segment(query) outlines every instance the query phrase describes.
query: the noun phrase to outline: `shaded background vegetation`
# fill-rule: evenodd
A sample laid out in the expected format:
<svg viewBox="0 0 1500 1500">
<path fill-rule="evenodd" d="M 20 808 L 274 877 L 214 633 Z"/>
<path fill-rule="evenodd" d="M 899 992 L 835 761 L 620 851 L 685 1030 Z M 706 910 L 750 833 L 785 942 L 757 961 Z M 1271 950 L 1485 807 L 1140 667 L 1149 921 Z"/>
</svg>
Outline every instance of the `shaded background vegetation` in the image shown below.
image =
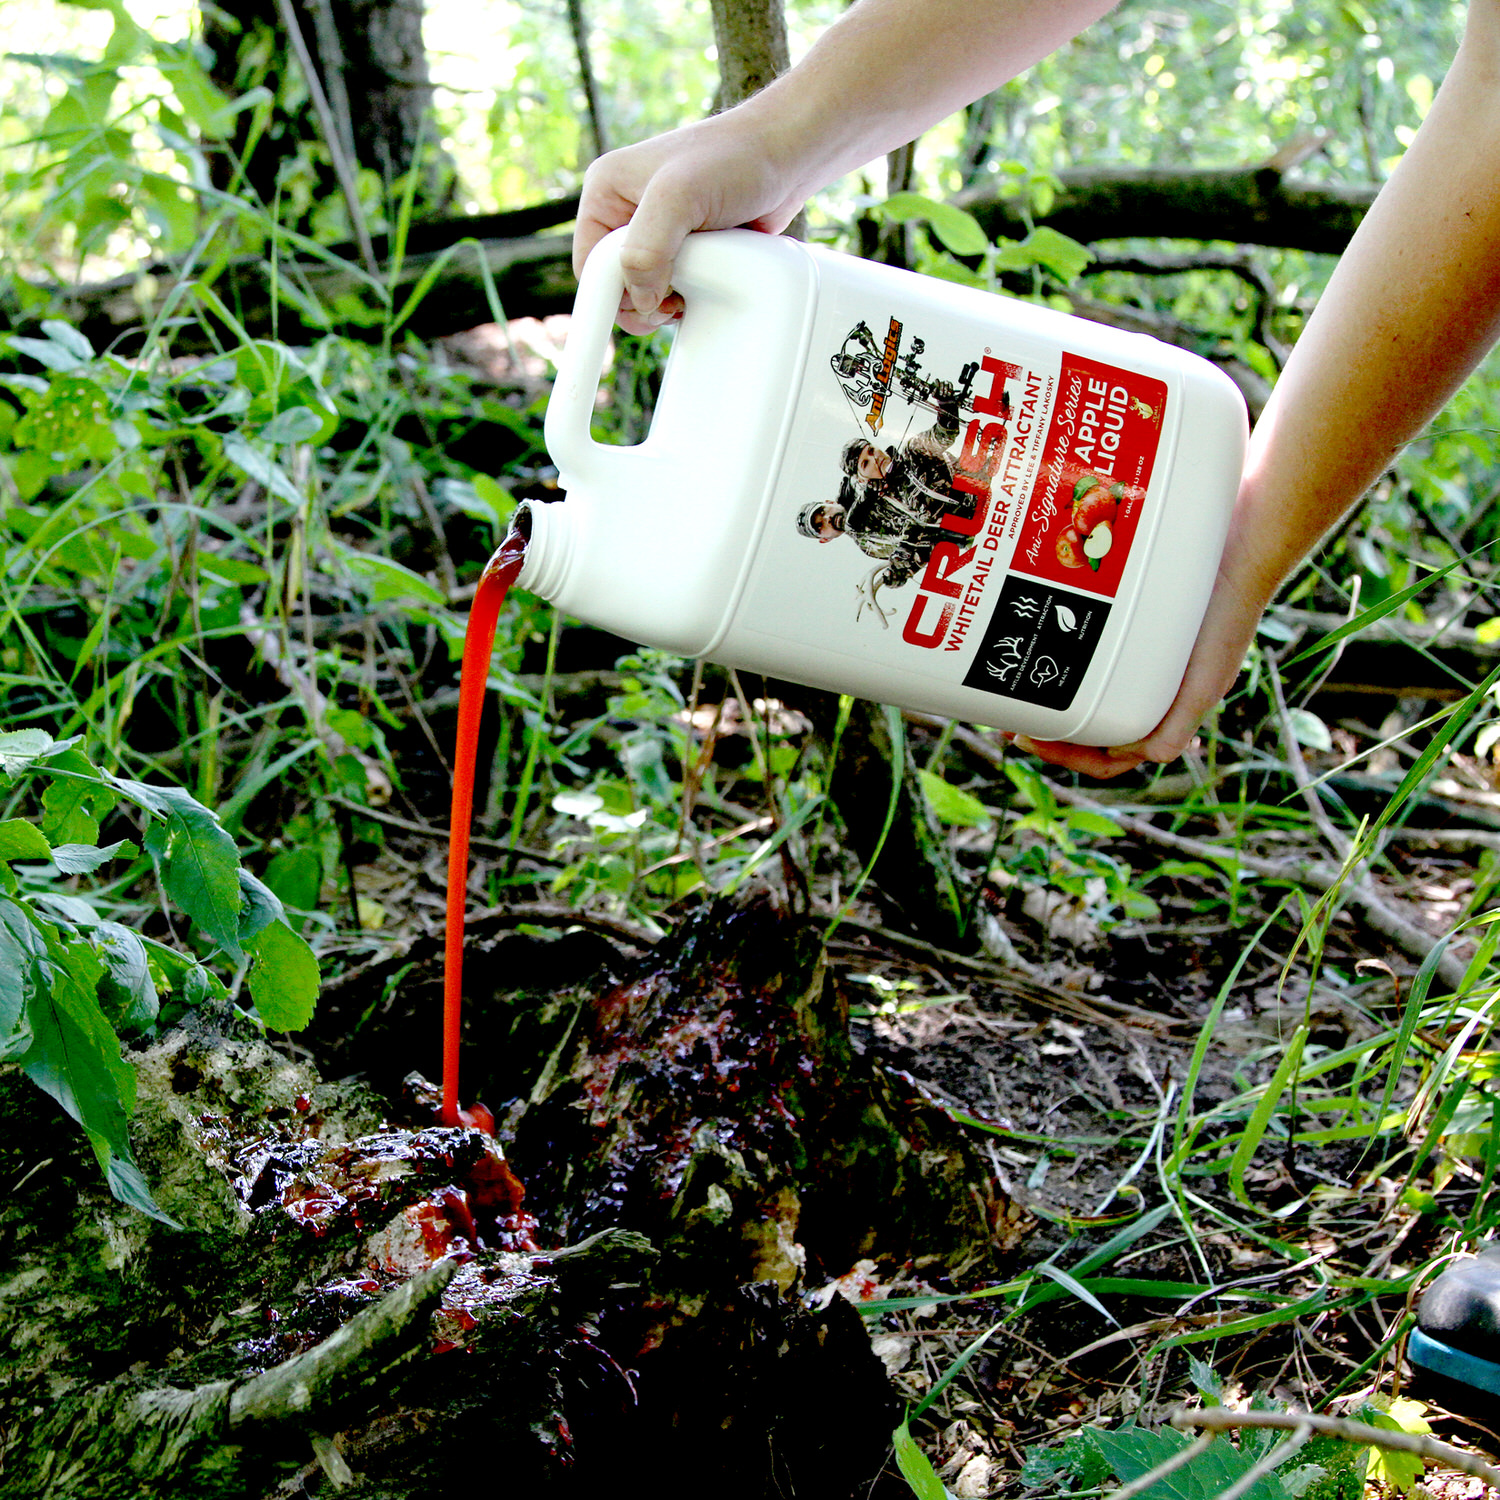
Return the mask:
<svg viewBox="0 0 1500 1500">
<path fill-rule="evenodd" d="M 707 112 L 720 90 L 710 6 L 641 0 L 541 5 L 239 0 L 209 6 L 34 2 L 0 12 L 0 536 L 0 725 L 8 828 L 33 821 L 47 842 L 8 835 L 6 897 L 44 922 L 86 994 L 109 1022 L 98 1110 L 128 1111 L 115 1037 L 144 1038 L 209 991 L 256 1004 L 251 954 L 184 900 L 149 833 L 154 812 L 108 778 L 183 789 L 235 842 L 234 860 L 320 962 L 324 993 L 301 1041 L 327 1067 L 437 1071 L 437 933 L 459 642 L 474 583 L 518 499 L 554 492 L 540 421 L 571 286 L 565 229 L 589 157 Z M 1098 1107 L 1115 1141 L 1154 1163 L 1130 1194 L 1168 1203 L 1208 1282 L 1230 1264 L 1202 1244 L 1221 1233 L 1294 1266 L 1328 1233 L 1399 1235 L 1411 1255 L 1323 1270 L 1315 1313 L 1305 1285 L 1278 1301 L 1270 1365 L 1295 1358 L 1307 1400 L 1366 1381 L 1397 1348 L 1408 1296 L 1444 1255 L 1490 1232 L 1500 1119 L 1491 1105 L 1491 951 L 1480 925 L 1500 871 L 1493 695 L 1497 373 L 1492 361 L 1282 594 L 1235 691 L 1186 762 L 1099 795 L 975 735 L 645 652 L 516 597 L 500 626 L 472 889 L 481 932 L 581 925 L 646 945 L 711 893 L 769 883 L 796 909 L 846 919 L 831 949 L 867 1038 L 991 1127 L 1000 1180 L 1028 1192 L 1060 1255 L 1110 1215 L 1045 1191 L 1049 1167 L 1079 1150 L 1003 1090 L 988 1104 L 973 1050 L 940 1064 L 965 1002 L 1123 1006 L 1189 1038 L 1236 1017 L 1246 1030 L 1227 1062 L 1177 1056 L 1169 1076 L 1217 1070 L 1212 1090 L 1109 1087 Z M 1258 408 L 1353 223 L 1421 120 L 1458 40 L 1463 6 L 1428 2 L 1157 6 L 1128 0 L 1077 43 L 808 206 L 811 238 L 1157 333 L 1222 363 Z M 602 426 L 624 442 L 643 431 L 671 332 L 618 342 Z M 971 1430 L 933 1453 L 1004 1464 L 1005 1373 L 984 1358 L 971 1364 Z M 1345 1294 L 1375 1321 L 1331 1332 L 1344 1364 L 1331 1373 L 1297 1341 Z M 146 979 L 122 980 L 100 922 L 144 938 Z M 40 798 L 91 775 L 92 823 L 64 823 Z M 786 14 L 793 58 L 839 7 L 791 3 Z M 906 1375 L 919 1395 L 941 1372 L 916 1361 Z M 87 774 L 47 748 L 76 738 Z"/>
</svg>

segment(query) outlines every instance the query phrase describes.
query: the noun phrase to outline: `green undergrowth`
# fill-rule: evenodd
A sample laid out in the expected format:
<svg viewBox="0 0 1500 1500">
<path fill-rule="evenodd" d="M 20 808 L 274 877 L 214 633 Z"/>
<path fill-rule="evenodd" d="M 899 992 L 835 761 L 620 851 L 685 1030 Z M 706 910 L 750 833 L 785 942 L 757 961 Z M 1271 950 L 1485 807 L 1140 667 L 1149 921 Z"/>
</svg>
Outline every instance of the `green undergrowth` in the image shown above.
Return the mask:
<svg viewBox="0 0 1500 1500">
<path fill-rule="evenodd" d="M 1038 1317 L 1087 1320 L 1077 1342 L 1149 1320 L 1123 1377 L 1131 1414 L 1163 1392 L 1206 1394 L 1209 1364 L 1253 1392 L 1299 1352 L 1320 1371 L 1308 1399 L 1360 1401 L 1390 1379 L 1411 1300 L 1438 1266 L 1500 1230 L 1495 848 L 1421 855 L 1412 830 L 1455 831 L 1486 814 L 1485 789 L 1500 726 L 1492 658 L 1411 646 L 1415 701 L 1327 696 L 1319 690 L 1360 642 L 1449 622 L 1484 649 L 1500 634 L 1494 591 L 1496 381 L 1482 372 L 1429 437 L 1409 446 L 1358 518 L 1292 580 L 1191 757 L 1105 794 L 1016 753 L 979 755 L 961 727 L 883 720 L 899 757 L 873 816 L 884 849 L 903 787 L 914 790 L 963 894 L 963 952 L 883 945 L 904 872 L 851 852 L 856 810 L 840 802 L 851 705 L 820 735 L 795 690 L 604 638 L 518 594 L 497 637 L 476 834 L 475 902 L 561 905 L 649 939 L 710 894 L 767 885 L 827 934 L 831 965 L 882 1015 L 987 1000 L 1024 972 L 1027 1005 L 1110 992 L 1133 959 L 1148 976 L 1128 993 L 1186 1039 L 1146 1108 L 1103 1102 L 1087 1137 L 1004 1126 L 975 1102 L 960 1117 L 980 1145 L 1015 1151 L 1042 1187 L 1048 1166 L 1108 1150 L 1119 1174 L 1086 1210 L 1053 1212 L 1047 1250 L 991 1286 L 914 1289 L 864 1306 L 873 1326 L 898 1335 L 931 1308 L 954 1330 L 897 1438 L 896 1461 L 923 1497 L 943 1491 L 926 1450 L 1030 1348 Z M 429 931 L 446 825 L 459 648 L 472 587 L 520 501 L 557 495 L 541 434 L 546 379 L 411 337 L 409 322 L 432 286 L 401 279 L 413 184 L 374 191 L 394 255 L 374 273 L 344 248 L 286 230 L 278 207 L 210 183 L 209 158 L 265 99 L 219 97 L 191 51 L 153 41 L 115 4 L 116 38 L 103 58 L 28 62 L 56 85 L 41 116 L 8 132 L 0 236 L 16 298 L 0 341 L 0 1058 L 25 1070 L 82 1128 L 113 1192 L 160 1217 L 131 1151 L 132 1051 L 197 1005 L 232 1005 L 276 1033 L 308 1025 L 321 979 L 347 978 Z M 896 233 L 920 270 L 1044 301 L 1084 295 L 1152 316 L 1192 317 L 1208 350 L 1270 379 L 1328 266 L 1291 253 L 1250 251 L 1258 294 L 1233 270 L 1120 271 L 1045 227 L 995 242 L 933 177 L 916 191 L 843 217 L 837 200 L 814 209 L 814 234 L 846 247 Z M 1142 1475 L 1179 1437 L 1091 1418 L 1059 1449 L 1027 1433 L 1023 1485 L 1081 1495 Z M 49 288 L 112 254 L 133 268 L 170 257 L 130 292 L 151 316 L 107 348 Z M 618 341 L 596 428 L 606 441 L 638 442 L 671 345 L 663 334 Z M 1258 1482 L 1257 1500 L 1351 1500 L 1369 1457 L 1317 1441 Z M 1427 952 L 1399 950 L 1363 924 L 1354 898 L 1369 881 L 1432 932 Z M 1253 1434 L 1178 1475 L 1175 1497 L 1204 1500 L 1271 1450 Z M 266 260 L 280 319 L 250 323 L 225 270 L 241 254 Z M 1044 213 L 1059 179 L 1010 151 L 991 165 L 1027 215 Z M 355 1004 L 350 1025 L 401 1002 L 401 970 Z M 325 306 L 297 265 L 336 267 L 346 289 Z M 1248 1017 L 1263 1028 L 1225 1065 L 1224 1030 Z M 1329 1250 L 1404 1235 L 1398 1260 Z M 1331 1362 L 1318 1351 L 1331 1327 L 1352 1351 Z"/>
</svg>

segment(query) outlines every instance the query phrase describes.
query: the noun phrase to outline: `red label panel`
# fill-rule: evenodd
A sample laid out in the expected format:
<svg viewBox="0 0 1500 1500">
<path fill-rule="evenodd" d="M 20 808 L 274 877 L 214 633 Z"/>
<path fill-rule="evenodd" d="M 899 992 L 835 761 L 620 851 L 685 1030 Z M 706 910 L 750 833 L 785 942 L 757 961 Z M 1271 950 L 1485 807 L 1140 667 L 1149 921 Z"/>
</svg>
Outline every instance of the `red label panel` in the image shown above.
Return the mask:
<svg viewBox="0 0 1500 1500">
<path fill-rule="evenodd" d="M 1161 380 L 1064 352 L 1058 390 L 1036 480 L 1010 565 L 1012 571 L 1115 597 L 1142 510 L 1159 443 L 1167 391 Z"/>
</svg>

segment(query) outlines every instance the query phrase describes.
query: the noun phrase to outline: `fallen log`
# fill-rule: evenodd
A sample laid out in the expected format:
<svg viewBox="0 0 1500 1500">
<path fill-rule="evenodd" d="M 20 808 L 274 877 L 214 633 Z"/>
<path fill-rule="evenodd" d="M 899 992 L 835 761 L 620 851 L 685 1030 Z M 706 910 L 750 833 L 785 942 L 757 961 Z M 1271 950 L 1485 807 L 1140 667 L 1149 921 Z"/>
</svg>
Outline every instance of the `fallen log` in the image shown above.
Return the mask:
<svg viewBox="0 0 1500 1500">
<path fill-rule="evenodd" d="M 1059 189 L 1048 212 L 1033 219 L 1084 243 L 1123 238 L 1165 238 L 1255 244 L 1330 254 L 1341 253 L 1373 200 L 1374 187 L 1309 182 L 1269 165 L 1192 169 L 1114 167 L 1079 167 L 1058 172 Z M 1001 196 L 998 186 L 985 184 L 968 190 L 955 200 L 977 219 L 988 235 L 1024 238 L 1029 231 L 1020 200 Z"/>
<path fill-rule="evenodd" d="M 910 1086 L 854 1055 L 838 990 L 825 982 L 819 931 L 759 900 L 707 905 L 638 961 L 617 960 L 621 978 L 518 994 L 497 971 L 472 995 L 471 1068 L 499 1115 L 507 1149 L 477 1130 L 435 1127 L 419 1078 L 401 1100 L 359 1082 L 328 1083 L 271 1047 L 231 1012 L 193 1019 L 137 1054 L 136 1152 L 175 1231 L 109 1198 L 84 1143 L 13 1067 L 0 1073 L 0 1332 L 0 1496 L 253 1497 L 302 1489 L 396 1500 L 451 1493 L 487 1454 L 517 1489 L 571 1496 L 617 1482 L 621 1452 L 650 1453 L 653 1476 L 734 1496 L 867 1493 L 883 1467 L 898 1409 L 861 1317 L 842 1296 L 808 1297 L 869 1257 L 932 1283 L 983 1278 L 1010 1257 L 1029 1223 L 998 1191 L 953 1120 Z"/>
<path fill-rule="evenodd" d="M 382 268 L 392 311 L 402 310 L 420 283 L 431 277 L 402 327 L 418 338 L 431 339 L 495 321 L 485 282 L 487 275 L 505 315 L 542 317 L 571 310 L 576 289 L 569 237 L 549 237 L 466 241 L 405 256 L 397 273 Z M 23 300 L 12 286 L 0 287 L 0 329 L 27 329 L 45 318 L 59 318 L 79 329 L 96 348 L 127 356 L 137 353 L 151 328 L 162 327 L 175 356 L 219 353 L 226 335 L 216 315 L 194 296 L 196 269 L 157 265 L 101 283 L 67 286 L 29 286 Z M 357 261 L 330 251 L 327 258 L 271 263 L 260 257 L 238 257 L 226 264 L 211 284 L 217 299 L 233 309 L 239 325 L 255 337 L 274 337 L 291 346 L 307 346 L 330 332 L 378 341 L 390 316 Z"/>
<path fill-rule="evenodd" d="M 1053 208 L 1034 219 L 1088 244 L 1110 239 L 1171 237 L 1341 253 L 1373 198 L 1373 188 L 1311 183 L 1289 177 L 1274 166 L 1170 170 L 1099 167 L 1065 169 Z M 413 225 L 398 274 L 391 276 L 390 245 L 379 239 L 371 247 L 397 310 L 427 276 L 433 279 L 404 325 L 418 338 L 436 338 L 493 321 L 482 263 L 508 316 L 540 317 L 571 310 L 575 289 L 569 236 L 538 233 L 567 223 L 576 211 L 576 197 L 497 214 L 454 217 Z M 213 289 L 249 333 L 295 345 L 308 344 L 327 332 L 378 338 L 384 320 L 353 246 L 334 246 L 322 258 L 303 255 L 278 260 L 275 287 L 271 263 L 259 256 L 234 258 L 218 272 Z M 97 348 L 129 355 L 157 320 L 168 317 L 172 350 L 179 355 L 217 352 L 210 313 L 195 304 L 189 282 L 202 268 L 156 264 L 106 282 L 72 286 L 0 286 L 0 329 L 24 329 L 52 316 L 77 326 Z M 1015 203 L 986 184 L 958 197 L 991 236 L 1024 237 L 1030 228 Z M 1258 411 L 1261 393 L 1247 366 L 1226 357 L 1226 366 Z M 1178 343 L 1189 337 L 1159 318 L 1148 331 Z"/>
</svg>

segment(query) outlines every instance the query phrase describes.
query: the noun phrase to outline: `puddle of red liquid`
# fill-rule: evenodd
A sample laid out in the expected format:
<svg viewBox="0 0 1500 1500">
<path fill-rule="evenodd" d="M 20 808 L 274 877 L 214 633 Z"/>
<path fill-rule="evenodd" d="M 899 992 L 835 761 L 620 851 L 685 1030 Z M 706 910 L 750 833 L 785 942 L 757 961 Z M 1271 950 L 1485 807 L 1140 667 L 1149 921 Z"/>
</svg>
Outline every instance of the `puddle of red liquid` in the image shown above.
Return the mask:
<svg viewBox="0 0 1500 1500">
<path fill-rule="evenodd" d="M 464 935 L 471 822 L 479 729 L 499 611 L 524 562 L 527 537 L 513 530 L 488 562 L 480 580 L 467 623 L 463 654 L 453 774 L 448 861 L 445 941 L 443 1061 L 441 1121 L 447 1126 L 470 1125 L 483 1129 L 490 1112 L 477 1105 L 473 1111 L 459 1110 L 459 1062 Z"/>
</svg>

